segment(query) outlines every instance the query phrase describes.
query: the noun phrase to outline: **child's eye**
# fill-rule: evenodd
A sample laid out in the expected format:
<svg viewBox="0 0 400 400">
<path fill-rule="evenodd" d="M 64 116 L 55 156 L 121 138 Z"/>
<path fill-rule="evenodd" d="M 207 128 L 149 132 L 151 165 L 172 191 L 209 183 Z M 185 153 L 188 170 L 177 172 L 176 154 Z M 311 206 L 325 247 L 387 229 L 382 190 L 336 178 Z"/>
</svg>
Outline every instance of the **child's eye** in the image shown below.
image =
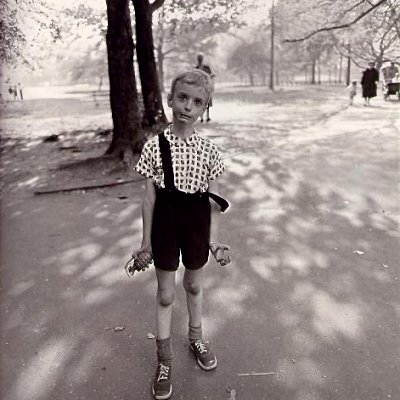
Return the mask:
<svg viewBox="0 0 400 400">
<path fill-rule="evenodd" d="M 183 100 L 187 99 L 186 98 L 186 95 L 182 94 L 181 93 L 178 97 L 178 99 Z"/>
<path fill-rule="evenodd" d="M 198 99 L 196 101 L 195 99 L 195 104 L 198 105 L 202 105 L 202 101 Z"/>
</svg>

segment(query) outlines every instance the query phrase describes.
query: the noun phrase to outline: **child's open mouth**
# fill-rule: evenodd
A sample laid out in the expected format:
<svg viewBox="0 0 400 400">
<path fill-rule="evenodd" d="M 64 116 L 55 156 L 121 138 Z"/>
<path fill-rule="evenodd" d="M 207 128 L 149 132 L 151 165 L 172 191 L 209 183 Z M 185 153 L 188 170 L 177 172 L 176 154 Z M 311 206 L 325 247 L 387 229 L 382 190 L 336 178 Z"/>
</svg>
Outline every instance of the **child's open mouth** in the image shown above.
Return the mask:
<svg viewBox="0 0 400 400">
<path fill-rule="evenodd" d="M 180 113 L 179 117 L 180 115 L 180 119 L 181 118 L 189 120 L 192 118 L 190 116 Z"/>
</svg>

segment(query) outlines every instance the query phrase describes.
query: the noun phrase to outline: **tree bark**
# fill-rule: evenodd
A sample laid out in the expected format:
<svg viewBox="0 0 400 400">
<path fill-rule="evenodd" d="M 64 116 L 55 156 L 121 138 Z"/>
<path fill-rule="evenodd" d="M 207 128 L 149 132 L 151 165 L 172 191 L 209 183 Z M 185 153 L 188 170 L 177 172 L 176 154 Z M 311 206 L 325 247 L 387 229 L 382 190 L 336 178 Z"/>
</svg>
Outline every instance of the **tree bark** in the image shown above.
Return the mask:
<svg viewBox="0 0 400 400">
<path fill-rule="evenodd" d="M 274 1 L 272 1 L 270 12 L 271 29 L 270 32 L 271 37 L 270 40 L 270 75 L 269 86 L 270 90 L 274 90 L 274 52 L 275 42 L 274 44 L 275 38 L 275 31 L 274 14 L 275 10 L 274 9 Z"/>
<path fill-rule="evenodd" d="M 248 74 L 250 85 L 251 86 L 253 87 L 254 85 L 254 76 L 252 71 L 250 70 L 248 70 Z"/>
<path fill-rule="evenodd" d="M 140 152 L 144 141 L 143 134 L 141 129 L 137 90 L 133 61 L 134 46 L 132 36 L 132 31 L 129 7 L 129 0 L 106 0 L 107 8 L 108 27 L 106 38 L 108 58 L 108 68 L 110 88 L 110 101 L 113 123 L 113 135 L 111 143 L 106 154 L 114 154 L 122 158 L 124 157 L 126 150 L 130 149 L 134 153 Z"/>
<path fill-rule="evenodd" d="M 157 48 L 157 59 L 158 69 L 159 83 L 161 92 L 164 92 L 164 86 L 165 88 L 164 81 L 164 56 L 162 46 L 162 44 L 160 44 Z"/>
<path fill-rule="evenodd" d="M 165 89 L 164 78 L 164 34 L 165 34 L 164 30 L 164 26 L 165 10 L 163 5 L 161 8 L 161 13 L 159 17 L 158 30 L 159 34 L 157 40 L 157 44 L 156 48 L 158 73 L 159 78 L 159 82 L 161 93 L 163 93 Z"/>
<path fill-rule="evenodd" d="M 135 9 L 136 35 L 136 50 L 143 98 L 144 108 L 142 123 L 143 126 L 156 126 L 167 122 L 163 107 L 158 75 L 154 53 L 154 45 L 152 27 L 152 14 L 154 9 L 153 4 L 150 4 L 149 0 L 132 0 Z"/>
<path fill-rule="evenodd" d="M 346 85 L 347 87 L 350 83 L 351 71 L 351 45 L 349 41 L 347 48 L 348 53 L 347 58 L 347 62 L 346 79 Z"/>
<path fill-rule="evenodd" d="M 318 80 L 318 84 L 321 85 L 321 63 L 320 56 L 318 56 L 317 61 L 317 66 Z"/>
<path fill-rule="evenodd" d="M 316 74 L 316 61 L 315 58 L 312 62 L 311 67 L 311 84 L 315 84 L 316 82 L 315 76 Z"/>
</svg>

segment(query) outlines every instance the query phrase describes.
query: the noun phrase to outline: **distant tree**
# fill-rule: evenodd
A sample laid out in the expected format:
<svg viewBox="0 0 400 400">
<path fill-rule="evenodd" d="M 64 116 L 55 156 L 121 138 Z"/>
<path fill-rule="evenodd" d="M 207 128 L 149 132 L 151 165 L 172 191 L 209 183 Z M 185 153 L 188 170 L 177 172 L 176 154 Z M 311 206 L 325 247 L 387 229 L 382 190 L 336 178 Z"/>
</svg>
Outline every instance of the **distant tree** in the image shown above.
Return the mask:
<svg viewBox="0 0 400 400">
<path fill-rule="evenodd" d="M 191 63 L 195 66 L 197 53 L 210 54 L 212 50 L 216 48 L 217 44 L 214 36 L 226 32 L 231 28 L 241 26 L 242 11 L 249 2 L 242 0 L 233 2 L 225 0 L 193 0 L 189 1 L 179 0 L 171 0 L 164 3 L 155 15 L 155 44 L 160 81 L 162 89 L 164 85 L 165 60 L 169 60 L 171 65 L 178 66 L 182 64 L 187 65 Z"/>
<path fill-rule="evenodd" d="M 94 83 L 95 79 L 97 82 L 98 90 L 101 90 L 104 82 L 104 78 L 108 75 L 107 54 L 106 45 L 103 40 L 95 45 L 88 48 L 83 52 L 78 55 L 72 60 L 67 60 L 67 64 L 71 64 L 70 73 L 70 78 L 72 82 L 84 81 Z"/>
<path fill-rule="evenodd" d="M 365 67 L 368 62 L 372 60 L 376 62 L 378 70 L 386 60 L 400 61 L 400 12 L 398 15 L 396 9 L 388 7 L 388 8 L 383 7 L 367 16 L 349 31 L 337 34 L 338 39 L 337 46 L 338 51 L 345 56 L 350 56 L 353 62 L 360 67 Z M 347 43 L 351 40 L 351 52 L 349 55 Z"/>
<path fill-rule="evenodd" d="M 112 141 L 106 154 L 114 154 L 121 158 L 125 157 L 127 149 L 135 153 L 140 151 L 143 144 L 143 134 L 141 128 L 136 81 L 133 63 L 134 45 L 132 37 L 132 31 L 129 7 L 129 0 L 106 0 L 108 25 L 106 37 L 108 57 L 108 66 L 110 86 L 110 101 L 114 128 L 113 133 Z"/>
<path fill-rule="evenodd" d="M 360 66 L 360 59 L 367 57 L 374 59 L 379 63 L 384 58 L 383 54 L 388 52 L 388 44 L 393 47 L 399 32 L 400 8 L 400 0 L 331 0 L 327 1 L 315 0 L 305 0 L 301 2 L 293 2 L 289 0 L 280 0 L 277 5 L 278 12 L 281 20 L 285 22 L 286 31 L 281 36 L 282 42 L 296 44 L 301 48 L 306 48 L 311 59 L 311 81 L 315 81 L 315 65 L 321 66 L 321 56 L 328 54 L 333 57 L 332 49 L 336 49 L 341 61 L 344 57 L 347 62 L 346 82 L 350 79 L 350 70 L 352 62 Z M 392 21 L 385 24 L 380 16 L 387 15 L 386 21 Z M 342 70 L 342 60 L 338 70 Z"/>
<path fill-rule="evenodd" d="M 399 0 L 376 0 L 375 2 L 370 0 L 332 0 L 328 1 L 312 0 L 305 0 L 301 2 L 294 3 L 289 0 L 280 0 L 280 7 L 290 13 L 296 26 L 295 32 L 291 29 L 284 41 L 291 42 L 299 42 L 310 38 L 320 33 L 336 31 L 348 28 L 354 25 L 380 8 L 385 7 L 395 9 Z M 399 9 L 396 14 L 399 14 Z"/>
<path fill-rule="evenodd" d="M 333 36 L 326 33 L 310 38 L 300 45 L 304 52 L 305 58 L 310 69 L 310 83 L 312 84 L 321 83 L 321 68 L 322 60 L 324 56 L 333 46 L 335 41 Z"/>
<path fill-rule="evenodd" d="M 265 41 L 254 41 L 252 42 L 243 42 L 237 45 L 231 54 L 228 59 L 227 68 L 235 73 L 239 75 L 246 74 L 251 86 L 255 85 L 257 76 L 261 78 L 263 84 L 266 84 L 266 74 L 269 62 L 269 57 L 268 50 L 265 45 Z"/>
<path fill-rule="evenodd" d="M 67 71 L 72 82 L 83 81 L 93 82 L 96 78 L 100 90 L 104 79 L 108 72 L 107 59 L 106 37 L 107 29 L 107 16 L 105 12 L 80 3 L 77 7 L 64 9 L 63 16 L 61 38 L 58 42 L 57 51 L 58 56 L 63 62 L 63 67 Z"/>
</svg>

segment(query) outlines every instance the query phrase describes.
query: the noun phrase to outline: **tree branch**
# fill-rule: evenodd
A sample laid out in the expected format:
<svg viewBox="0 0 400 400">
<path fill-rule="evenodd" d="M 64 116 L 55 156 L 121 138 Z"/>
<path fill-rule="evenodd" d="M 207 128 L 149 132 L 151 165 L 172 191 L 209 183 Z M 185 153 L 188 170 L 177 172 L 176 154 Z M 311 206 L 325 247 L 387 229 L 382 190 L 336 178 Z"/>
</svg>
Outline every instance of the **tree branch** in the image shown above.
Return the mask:
<svg viewBox="0 0 400 400">
<path fill-rule="evenodd" d="M 355 4 L 350 8 L 343 13 L 343 16 L 347 14 L 355 9 L 360 5 L 366 2 L 364 1 L 366 0 L 360 0 L 359 2 Z"/>
<path fill-rule="evenodd" d="M 153 13 L 163 5 L 165 0 L 154 0 L 154 2 L 150 4 L 151 12 Z"/>
<path fill-rule="evenodd" d="M 287 43 L 291 43 L 304 41 L 317 34 L 323 32 L 327 32 L 340 29 L 347 28 L 351 26 L 367 15 L 375 9 L 384 3 L 388 0 L 381 0 L 375 4 L 355 18 L 351 21 L 345 24 L 330 26 L 332 27 L 326 27 L 318 29 L 301 38 L 293 39 L 284 39 L 283 42 Z"/>
</svg>

